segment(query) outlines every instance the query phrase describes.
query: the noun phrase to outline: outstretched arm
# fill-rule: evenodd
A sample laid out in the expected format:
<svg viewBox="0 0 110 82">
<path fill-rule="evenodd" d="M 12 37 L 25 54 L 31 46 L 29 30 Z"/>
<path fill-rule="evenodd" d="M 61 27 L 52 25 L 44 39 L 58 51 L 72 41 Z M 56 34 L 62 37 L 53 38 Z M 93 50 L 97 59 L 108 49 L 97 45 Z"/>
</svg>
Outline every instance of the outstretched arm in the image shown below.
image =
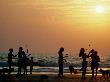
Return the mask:
<svg viewBox="0 0 110 82">
<path fill-rule="evenodd" d="M 12 55 L 15 57 L 19 54 L 15 55 Z"/>
</svg>

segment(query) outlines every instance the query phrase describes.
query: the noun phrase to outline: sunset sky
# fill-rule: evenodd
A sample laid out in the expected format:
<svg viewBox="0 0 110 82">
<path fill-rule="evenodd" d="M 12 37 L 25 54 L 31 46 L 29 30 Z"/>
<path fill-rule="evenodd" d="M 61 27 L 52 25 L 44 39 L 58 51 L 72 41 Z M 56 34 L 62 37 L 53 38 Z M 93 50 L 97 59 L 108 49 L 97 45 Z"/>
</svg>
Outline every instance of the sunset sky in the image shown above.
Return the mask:
<svg viewBox="0 0 110 82">
<path fill-rule="evenodd" d="M 59 48 L 62 46 L 65 48 L 65 53 L 79 53 L 79 49 L 82 47 L 89 49 L 93 48 L 98 51 L 100 55 L 110 55 L 110 1 L 108 0 L 0 0 L 0 52 L 8 51 L 9 48 L 14 48 L 15 51 L 18 51 L 18 46 L 22 46 L 25 48 L 29 48 L 30 52 L 49 53 L 57 53 Z M 91 46 L 88 45 L 90 44 Z"/>
</svg>

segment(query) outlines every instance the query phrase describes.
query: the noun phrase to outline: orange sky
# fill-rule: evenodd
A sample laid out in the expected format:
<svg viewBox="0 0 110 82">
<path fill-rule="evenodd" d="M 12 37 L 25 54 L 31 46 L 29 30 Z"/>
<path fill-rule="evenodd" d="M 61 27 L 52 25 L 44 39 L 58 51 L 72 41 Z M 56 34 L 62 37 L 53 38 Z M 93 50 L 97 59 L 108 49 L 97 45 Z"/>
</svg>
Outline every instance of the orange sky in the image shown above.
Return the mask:
<svg viewBox="0 0 110 82">
<path fill-rule="evenodd" d="M 110 7 L 108 3 L 110 3 L 110 1 L 108 0 L 58 0 L 0 0 L 0 51 L 8 51 L 8 48 L 13 47 L 16 51 L 20 45 L 21 46 L 29 48 L 31 52 L 55 53 L 57 53 L 58 49 L 62 46 L 64 47 L 67 53 L 79 53 L 79 48 L 83 47 L 88 49 L 90 47 L 87 45 L 91 44 L 91 48 L 94 48 L 99 51 L 99 54 L 104 55 L 110 54 L 110 31 Z M 95 9 L 97 5 L 101 5 L 104 7 L 105 11 L 102 13 L 96 13 Z"/>
</svg>

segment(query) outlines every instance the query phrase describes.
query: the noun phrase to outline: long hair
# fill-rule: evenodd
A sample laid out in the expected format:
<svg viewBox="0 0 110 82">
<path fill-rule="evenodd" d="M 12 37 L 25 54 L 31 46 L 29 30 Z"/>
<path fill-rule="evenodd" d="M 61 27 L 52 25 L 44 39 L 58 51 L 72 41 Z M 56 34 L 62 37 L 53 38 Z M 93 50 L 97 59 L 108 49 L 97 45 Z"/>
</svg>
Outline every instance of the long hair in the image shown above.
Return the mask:
<svg viewBox="0 0 110 82">
<path fill-rule="evenodd" d="M 82 57 L 84 55 L 85 49 L 83 48 L 81 48 L 79 53 L 79 57 Z"/>
<path fill-rule="evenodd" d="M 64 50 L 64 48 L 62 46 L 58 52 L 59 53 L 63 52 Z"/>
</svg>

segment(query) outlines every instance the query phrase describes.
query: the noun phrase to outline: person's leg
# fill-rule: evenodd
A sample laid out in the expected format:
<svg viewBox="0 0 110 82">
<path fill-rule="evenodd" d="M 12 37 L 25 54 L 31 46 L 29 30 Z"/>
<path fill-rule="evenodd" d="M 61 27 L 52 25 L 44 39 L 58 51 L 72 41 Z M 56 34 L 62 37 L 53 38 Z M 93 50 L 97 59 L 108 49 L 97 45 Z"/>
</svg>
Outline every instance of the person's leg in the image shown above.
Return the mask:
<svg viewBox="0 0 110 82">
<path fill-rule="evenodd" d="M 96 70 L 96 75 L 97 77 L 98 66 L 99 68 L 99 63 L 97 61 Z"/>
<path fill-rule="evenodd" d="M 20 67 L 18 65 L 18 74 L 20 74 Z"/>
<path fill-rule="evenodd" d="M 92 78 L 94 78 L 94 69 L 92 69 Z"/>
<path fill-rule="evenodd" d="M 93 79 L 94 77 L 94 69 L 95 67 L 93 62 L 92 61 L 91 65 L 92 77 Z"/>
<path fill-rule="evenodd" d="M 59 70 L 58 77 L 60 77 L 61 73 L 61 66 L 59 64 Z"/>
<path fill-rule="evenodd" d="M 18 60 L 18 74 L 21 74 L 21 68 L 22 66 L 20 60 Z"/>
<path fill-rule="evenodd" d="M 32 70 L 30 68 L 30 74 L 32 74 Z"/>
<path fill-rule="evenodd" d="M 72 69 L 70 69 L 70 74 L 72 74 Z"/>
<path fill-rule="evenodd" d="M 11 69 L 11 63 L 9 63 L 9 69 Z"/>
<path fill-rule="evenodd" d="M 27 65 L 25 69 L 26 71 L 26 76 L 27 74 Z"/>
<path fill-rule="evenodd" d="M 21 69 L 23 68 L 21 64 L 19 67 L 19 74 L 21 74 Z"/>
<path fill-rule="evenodd" d="M 61 75 L 63 78 L 63 67 L 61 70 Z"/>
<path fill-rule="evenodd" d="M 82 70 L 82 79 L 84 79 L 84 72 Z"/>
<path fill-rule="evenodd" d="M 60 74 L 63 78 L 63 64 L 61 62 L 60 67 Z"/>
<path fill-rule="evenodd" d="M 26 72 L 26 68 L 24 67 L 23 66 L 24 72 L 23 74 L 27 73 Z"/>
<path fill-rule="evenodd" d="M 62 63 L 60 68 L 61 70 L 60 71 L 61 77 L 65 77 L 63 75 L 63 65 Z"/>
<path fill-rule="evenodd" d="M 84 72 L 84 79 L 86 79 L 86 69 Z"/>
<path fill-rule="evenodd" d="M 82 79 L 86 79 L 85 74 L 87 73 L 84 71 L 82 71 Z"/>
<path fill-rule="evenodd" d="M 98 67 L 96 67 L 96 77 L 97 75 Z"/>
</svg>

